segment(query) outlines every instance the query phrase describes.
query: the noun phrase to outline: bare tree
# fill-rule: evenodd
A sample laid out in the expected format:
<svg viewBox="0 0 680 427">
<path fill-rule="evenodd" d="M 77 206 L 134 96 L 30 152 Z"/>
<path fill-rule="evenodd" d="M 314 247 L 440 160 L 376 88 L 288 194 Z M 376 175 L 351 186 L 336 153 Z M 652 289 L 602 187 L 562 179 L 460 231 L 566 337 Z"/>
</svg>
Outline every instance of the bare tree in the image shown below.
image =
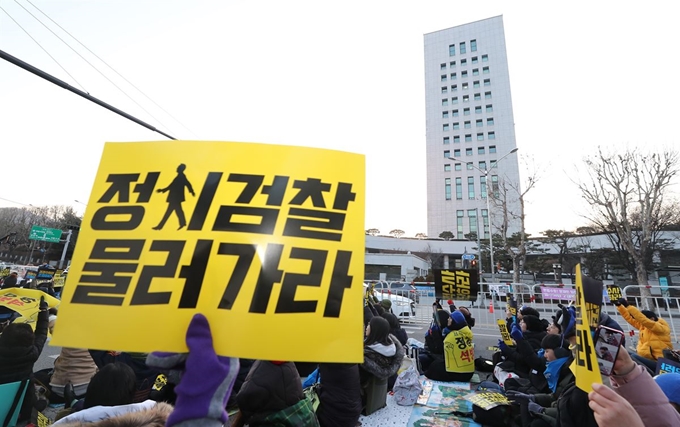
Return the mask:
<svg viewBox="0 0 680 427">
<path fill-rule="evenodd" d="M 399 238 L 405 234 L 406 233 L 402 230 L 398 229 L 393 229 L 388 233 L 394 237 Z"/>
<path fill-rule="evenodd" d="M 620 154 L 606 153 L 599 147 L 597 155 L 585 159 L 589 181 L 576 182 L 584 199 L 590 204 L 592 211 L 589 218 L 595 223 L 609 229 L 615 233 L 622 247 L 630 255 L 635 266 L 635 273 L 645 308 L 651 309 L 650 299 L 651 293 L 648 286 L 648 275 L 646 259 L 648 259 L 655 225 L 659 222 L 666 190 L 677 173 L 678 152 L 669 150 L 658 153 L 644 154 L 636 149 L 628 150 Z"/>
</svg>

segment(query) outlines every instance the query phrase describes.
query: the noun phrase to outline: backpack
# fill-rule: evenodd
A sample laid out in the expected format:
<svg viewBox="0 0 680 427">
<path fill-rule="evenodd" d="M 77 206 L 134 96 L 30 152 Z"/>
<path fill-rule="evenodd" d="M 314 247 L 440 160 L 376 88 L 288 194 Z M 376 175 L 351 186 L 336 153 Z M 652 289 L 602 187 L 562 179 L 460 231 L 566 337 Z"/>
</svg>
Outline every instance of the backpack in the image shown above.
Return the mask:
<svg viewBox="0 0 680 427">
<path fill-rule="evenodd" d="M 473 413 L 472 418 L 476 422 L 485 426 L 496 427 L 505 427 L 511 425 L 511 421 L 513 417 L 513 408 L 510 406 L 502 405 L 486 410 L 474 404 L 472 405 Z M 498 384 L 490 381 L 483 381 L 477 388 L 478 391 L 491 391 L 504 394 L 504 392 Z"/>
<path fill-rule="evenodd" d="M 419 375 L 414 366 L 412 364 L 410 367 L 399 374 L 396 380 L 393 388 L 395 401 L 398 405 L 407 406 L 414 405 L 422 391 L 423 387 L 419 379 Z"/>
</svg>

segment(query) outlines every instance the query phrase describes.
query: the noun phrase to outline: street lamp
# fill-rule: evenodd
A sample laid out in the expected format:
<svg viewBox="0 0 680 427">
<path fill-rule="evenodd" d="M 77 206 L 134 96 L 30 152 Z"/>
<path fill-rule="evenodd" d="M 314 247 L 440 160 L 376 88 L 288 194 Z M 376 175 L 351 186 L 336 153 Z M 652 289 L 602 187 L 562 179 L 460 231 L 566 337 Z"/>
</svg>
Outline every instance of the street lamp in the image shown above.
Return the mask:
<svg viewBox="0 0 680 427">
<path fill-rule="evenodd" d="M 487 208 L 487 214 L 489 225 L 490 257 L 491 269 L 491 276 L 492 282 L 495 282 L 495 274 L 494 267 L 495 269 L 493 247 L 493 237 L 490 204 L 490 199 L 491 189 L 488 177 L 489 174 L 495 167 L 496 169 L 499 162 L 510 155 L 518 151 L 518 148 L 516 147 L 496 161 L 495 160 L 493 165 L 486 170 L 483 170 L 476 166 L 471 162 L 467 162 L 454 157 L 448 157 L 451 159 L 463 163 L 472 167 L 481 173 L 485 178 L 485 182 L 487 190 L 486 200 Z"/>
</svg>

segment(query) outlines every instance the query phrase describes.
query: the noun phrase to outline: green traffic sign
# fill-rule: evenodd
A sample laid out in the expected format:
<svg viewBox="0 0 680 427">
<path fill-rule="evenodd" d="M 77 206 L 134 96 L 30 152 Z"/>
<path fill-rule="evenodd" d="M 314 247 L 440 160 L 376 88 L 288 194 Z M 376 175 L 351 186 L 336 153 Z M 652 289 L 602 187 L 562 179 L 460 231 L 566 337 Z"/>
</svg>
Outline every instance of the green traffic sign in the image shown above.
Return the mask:
<svg viewBox="0 0 680 427">
<path fill-rule="evenodd" d="M 30 240 L 36 240 L 49 242 L 54 243 L 59 243 L 61 240 L 62 231 L 58 229 L 49 228 L 37 226 L 33 226 L 30 232 L 29 237 Z"/>
</svg>

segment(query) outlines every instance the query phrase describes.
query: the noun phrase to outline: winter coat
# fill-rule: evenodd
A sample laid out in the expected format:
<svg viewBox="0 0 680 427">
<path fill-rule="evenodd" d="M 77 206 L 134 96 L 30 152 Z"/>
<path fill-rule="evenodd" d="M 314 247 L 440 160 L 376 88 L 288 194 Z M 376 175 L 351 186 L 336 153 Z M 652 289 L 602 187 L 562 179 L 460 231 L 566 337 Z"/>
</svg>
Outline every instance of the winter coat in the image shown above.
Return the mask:
<svg viewBox="0 0 680 427">
<path fill-rule="evenodd" d="M 589 401 L 588 394 L 576 386 L 575 383 L 570 383 L 557 401 L 557 424 L 561 427 L 598 427 L 594 417 L 593 411 L 588 407 Z"/>
<path fill-rule="evenodd" d="M 361 368 L 372 375 L 380 379 L 386 379 L 393 375 L 395 375 L 400 367 L 405 354 L 405 350 L 397 338 L 390 334 L 389 337 L 396 348 L 395 356 L 386 356 L 377 352 L 366 346 L 364 346 L 364 363 L 360 365 Z"/>
<path fill-rule="evenodd" d="M 359 368 L 357 364 L 339 364 L 321 363 L 319 367 L 321 386 L 319 392 L 320 403 L 316 413 L 321 427 L 355 427 L 361 413 L 362 405 Z"/>
<path fill-rule="evenodd" d="M 556 406 L 556 402 L 562 394 L 569 386 L 570 384 L 575 383 L 575 377 L 570 367 L 573 362 L 573 357 L 571 354 L 569 358 L 560 369 L 559 378 L 556 389 L 554 393 L 541 393 L 535 394 L 535 402 L 547 408 Z M 556 408 L 554 413 L 555 417 L 557 413 Z"/>
<path fill-rule="evenodd" d="M 537 351 L 541 349 L 541 343 L 543 339 L 547 333 L 545 330 L 541 331 L 532 331 L 526 330 L 528 331 L 523 332 L 523 340 L 530 344 L 534 351 Z"/>
<path fill-rule="evenodd" d="M 59 420 L 52 425 L 62 427 L 158 427 L 164 427 L 167 418 L 173 410 L 172 406 L 165 403 L 148 400 L 141 403 L 108 407 L 104 406 L 97 406 L 77 412 Z"/>
<path fill-rule="evenodd" d="M 75 386 L 89 383 L 91 378 L 97 371 L 97 367 L 91 356 L 87 349 L 79 349 L 63 347 L 58 358 L 54 361 L 54 372 L 50 380 L 50 386 L 64 386 L 69 382 Z"/>
<path fill-rule="evenodd" d="M 401 344 L 405 346 L 407 343 L 408 339 L 408 335 L 406 331 L 402 328 L 400 327 L 399 329 L 395 329 L 390 332 L 398 339 Z"/>
<path fill-rule="evenodd" d="M 260 425 L 270 427 L 319 427 L 319 423 L 310 402 L 306 399 L 303 399 L 295 404 L 275 413 L 269 415 L 264 418 L 260 424 Z M 249 426 L 253 426 L 252 422 Z"/>
<path fill-rule="evenodd" d="M 620 305 L 616 308 L 628 323 L 641 332 L 637 346 L 637 353 L 641 356 L 653 360 L 663 357 L 663 349 L 673 348 L 671 341 L 669 324 L 663 319 L 659 317 L 658 322 L 648 318 L 635 307 L 631 306 L 626 307 Z"/>
<path fill-rule="evenodd" d="M 630 403 L 639 415 L 646 427 L 671 427 L 680 425 L 680 415 L 669 402 L 666 396 L 653 379 L 642 366 L 636 366 L 634 370 L 625 376 L 620 376 L 614 375 L 609 378 L 613 389 Z"/>
<path fill-rule="evenodd" d="M 42 351 L 47 339 L 49 316 L 48 311 L 40 311 L 38 316 L 34 333 L 34 340 L 33 344 L 25 347 L 7 346 L 2 339 L 2 335 L 0 335 L 0 384 L 10 383 L 23 380 L 29 378 L 33 371 L 33 365 L 38 359 Z"/>
<path fill-rule="evenodd" d="M 283 410 L 298 403 L 304 396 L 300 378 L 294 363 L 290 362 L 276 362 L 257 360 L 251 368 L 236 398 L 237 403 L 242 414 L 245 423 L 251 426 L 259 425 L 266 416 Z"/>
<path fill-rule="evenodd" d="M 249 372 L 255 361 L 254 359 L 239 358 L 239 370 L 233 386 L 232 391 L 228 399 L 227 406 L 229 408 L 237 405 L 236 401 L 236 397 L 242 386 Z"/>
</svg>

